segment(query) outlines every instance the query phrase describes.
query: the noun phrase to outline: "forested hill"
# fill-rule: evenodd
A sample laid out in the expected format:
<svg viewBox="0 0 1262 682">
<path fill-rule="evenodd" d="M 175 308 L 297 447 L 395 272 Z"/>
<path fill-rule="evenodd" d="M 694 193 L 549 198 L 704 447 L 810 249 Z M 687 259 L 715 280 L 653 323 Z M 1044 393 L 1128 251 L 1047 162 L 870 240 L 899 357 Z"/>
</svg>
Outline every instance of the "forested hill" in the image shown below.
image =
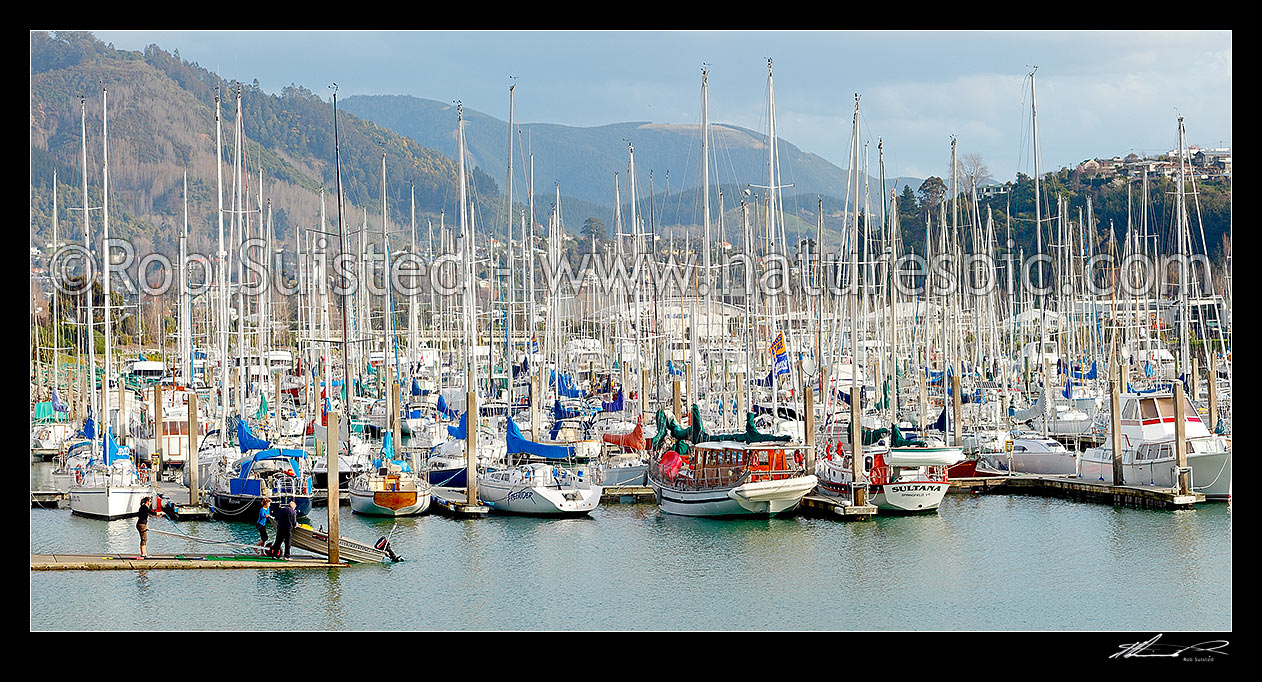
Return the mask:
<svg viewBox="0 0 1262 682">
<path fill-rule="evenodd" d="M 638 197 L 648 196 L 648 172 L 653 169 L 656 192 L 664 192 L 669 177 L 670 190 L 676 193 L 702 186 L 700 128 L 697 124 L 670 124 L 643 122 L 628 122 L 590 127 L 578 127 L 544 123 L 519 123 L 523 140 L 514 150 L 517 184 L 525 177 L 522 154 L 534 154 L 535 192 L 542 192 L 557 182 L 563 194 L 611 207 L 615 204 L 614 173 L 621 175 L 621 201 L 627 202 L 628 143 L 634 145 Z M 454 157 L 456 118 L 451 104 L 403 95 L 362 95 L 346 98 L 346 109 L 416 140 Z M 712 169 L 710 185 L 768 185 L 768 135 L 727 124 L 710 124 Z M 780 138 L 780 183 L 794 186 L 785 193 L 846 197 L 847 171 Z M 465 136 L 470 158 L 504 185 L 508 159 L 507 120 L 465 108 Z M 525 96 L 519 94 L 518 114 L 523 113 Z M 525 197 L 518 184 L 513 195 Z"/>
<path fill-rule="evenodd" d="M 108 90 L 111 233 L 171 253 L 183 223 L 182 177 L 188 171 L 190 237 L 195 248 L 206 248 L 217 234 L 214 101 L 217 89 L 223 93 L 222 114 L 225 202 L 230 209 L 236 91 L 240 88 L 246 142 L 245 163 L 250 193 L 246 208 L 257 209 L 261 168 L 265 200 L 270 200 L 278 236 L 292 244 L 295 229 L 319 228 L 320 190 L 325 187 L 329 230 L 336 226 L 333 111 L 331 101 L 300 87 L 286 87 L 280 95 L 268 95 L 254 83 L 225 82 L 201 67 L 152 45 L 142 52 L 117 51 L 86 33 L 31 33 L 31 165 L 32 227 L 41 246 L 51 238 L 52 176 L 57 169 L 60 233 L 82 241 L 81 212 L 68 209 L 82 205 L 81 152 L 81 97 L 86 97 L 89 202 L 100 206 L 102 150 L 102 83 Z M 444 208 L 451 217 L 458 198 L 456 166 L 449 157 L 378 125 L 339 110 L 342 181 L 348 201 L 348 224 L 360 226 L 367 210 L 369 226 L 380 229 L 382 152 L 386 157 L 388 209 L 395 229 L 406 229 L 409 213 L 409 186 L 414 184 L 419 223 Z M 498 210 L 496 182 L 476 169 L 468 171 L 481 222 Z"/>
</svg>

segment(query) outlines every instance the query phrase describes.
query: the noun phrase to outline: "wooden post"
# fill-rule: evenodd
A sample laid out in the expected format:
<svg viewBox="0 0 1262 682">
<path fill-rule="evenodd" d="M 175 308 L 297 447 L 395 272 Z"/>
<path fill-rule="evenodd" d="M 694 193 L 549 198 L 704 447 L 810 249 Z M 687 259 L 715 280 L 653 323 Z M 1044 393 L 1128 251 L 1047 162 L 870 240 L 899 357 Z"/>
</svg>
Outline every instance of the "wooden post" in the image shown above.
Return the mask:
<svg viewBox="0 0 1262 682">
<path fill-rule="evenodd" d="M 807 473 L 814 473 L 815 447 L 815 440 L 814 435 L 815 427 L 814 400 L 815 388 L 813 384 L 807 383 L 804 388 L 805 418 L 804 429 L 805 443 L 807 447 L 805 460 Z"/>
<path fill-rule="evenodd" d="M 1176 467 L 1187 468 L 1186 436 L 1186 416 L 1184 392 L 1182 382 L 1175 381 L 1174 386 L 1175 448 Z M 1180 472 L 1177 482 L 1178 493 L 1185 495 L 1191 493 L 1187 473 Z"/>
<path fill-rule="evenodd" d="M 328 426 L 326 436 L 327 485 L 328 515 L 329 530 L 328 535 L 328 554 L 329 562 L 335 564 L 340 563 L 340 522 L 339 517 L 340 495 L 339 465 L 340 445 L 339 434 L 340 410 L 328 413 Z M 351 394 L 348 389 L 348 399 Z"/>
<path fill-rule="evenodd" d="M 1191 393 L 1190 397 L 1192 401 L 1196 400 L 1199 394 L 1199 359 L 1194 355 L 1191 359 L 1191 372 L 1189 376 L 1188 387 Z"/>
<path fill-rule="evenodd" d="M 154 432 L 155 448 L 153 452 L 156 456 L 156 461 L 150 464 L 156 481 L 160 478 L 163 456 L 163 414 L 162 391 L 160 382 L 153 385 L 154 413 Z"/>
<path fill-rule="evenodd" d="M 127 434 L 128 416 L 126 406 L 126 390 L 121 373 L 118 382 L 119 395 L 118 410 L 118 429 L 116 434 L 119 445 L 127 445 Z"/>
<path fill-rule="evenodd" d="M 920 438 L 923 439 L 928 422 L 928 416 L 929 404 L 927 398 L 927 378 L 925 372 L 919 372 L 920 376 L 919 386 L 920 392 L 919 426 L 919 430 Z"/>
<path fill-rule="evenodd" d="M 275 392 L 275 401 L 272 407 L 276 415 L 273 426 L 278 439 L 281 435 L 282 412 L 281 409 L 281 379 L 282 375 L 279 371 L 274 374 Z"/>
<path fill-rule="evenodd" d="M 679 379 L 672 380 L 672 405 L 674 416 L 677 421 L 681 421 L 684 417 L 681 413 L 681 389 Z"/>
<path fill-rule="evenodd" d="M 400 387 L 397 382 L 391 381 L 391 394 L 392 408 L 391 413 L 393 438 L 396 451 L 402 453 L 401 428 L 401 406 Z"/>
<path fill-rule="evenodd" d="M 953 445 L 959 447 L 962 442 L 961 428 L 962 402 L 960 380 L 959 376 L 952 376 L 953 404 Z"/>
<path fill-rule="evenodd" d="M 861 386 L 852 385 L 850 394 L 852 471 L 852 480 L 857 482 L 863 480 L 863 460 L 861 412 Z M 857 506 L 866 505 L 867 486 L 859 486 L 854 489 L 854 498 L 851 503 Z M 857 363 L 852 369 L 857 372 Z"/>
<path fill-rule="evenodd" d="M 541 375 L 537 373 L 530 376 L 531 391 L 530 400 L 531 436 L 533 440 L 537 441 L 541 440 L 539 432 L 539 410 Z"/>
<path fill-rule="evenodd" d="M 188 440 L 188 448 L 185 466 L 189 468 L 189 505 L 194 506 L 199 505 L 199 471 L 197 461 L 198 443 L 197 404 L 197 395 L 194 390 L 189 397 L 187 420 Z"/>
<path fill-rule="evenodd" d="M 719 405 L 727 401 L 723 399 L 723 394 L 727 392 L 727 382 L 729 370 L 728 366 L 729 362 L 726 352 L 723 353 L 723 389 L 718 392 Z M 732 410 L 726 409 L 722 409 L 723 414 L 728 414 Z M 723 408 L 731 407 L 731 405 L 723 405 Z"/>
<path fill-rule="evenodd" d="M 641 411 L 641 415 L 647 414 L 648 410 L 647 393 L 647 389 L 649 382 L 649 368 L 641 368 L 641 375 L 640 398 Z"/>
<path fill-rule="evenodd" d="M 1112 465 L 1114 485 L 1124 485 L 1124 477 L 1122 463 L 1122 454 L 1120 394 L 1122 389 L 1122 382 L 1121 367 L 1116 364 L 1112 373 L 1111 400 L 1111 441 L 1113 458 Z"/>
<path fill-rule="evenodd" d="M 691 401 L 695 396 L 693 389 L 693 369 L 691 363 L 685 363 L 685 377 L 686 389 L 685 393 Z M 678 419 L 680 415 L 676 415 Z"/>
<path fill-rule="evenodd" d="M 1050 360 L 1045 356 L 1043 356 L 1043 365 L 1042 398 L 1045 404 L 1043 416 L 1044 428 L 1044 435 L 1047 435 L 1050 422 L 1055 419 L 1056 411 L 1052 402 L 1052 395 L 1051 391 L 1052 379 L 1050 373 Z"/>
<path fill-rule="evenodd" d="M 1217 389 L 1217 383 L 1216 356 L 1211 352 L 1208 358 L 1208 389 L 1209 411 L 1209 420 L 1206 426 L 1212 431 L 1216 428 L 1218 419 L 1217 414 L 1217 404 L 1218 400 Z"/>
<path fill-rule="evenodd" d="M 466 501 L 469 506 L 474 506 L 478 505 L 477 494 L 477 465 L 476 452 L 478 424 L 477 392 L 470 387 L 467 395 L 466 447 L 467 487 L 467 496 Z M 535 438 L 539 438 L 537 434 L 532 434 Z"/>
</svg>

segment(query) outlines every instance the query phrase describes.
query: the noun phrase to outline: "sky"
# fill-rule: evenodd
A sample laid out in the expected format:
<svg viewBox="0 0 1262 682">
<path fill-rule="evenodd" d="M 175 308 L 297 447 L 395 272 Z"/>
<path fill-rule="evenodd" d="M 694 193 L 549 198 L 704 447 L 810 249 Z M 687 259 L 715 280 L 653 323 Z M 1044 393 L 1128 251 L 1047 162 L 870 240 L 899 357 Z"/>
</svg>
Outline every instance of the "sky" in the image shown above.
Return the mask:
<svg viewBox="0 0 1262 682">
<path fill-rule="evenodd" d="M 226 77 L 253 80 L 273 94 L 292 82 L 329 99 L 329 83 L 338 82 L 340 97 L 361 94 L 402 94 L 463 105 L 506 121 L 509 84 L 516 83 L 517 120 L 586 127 L 632 121 L 696 124 L 701 120 L 701 69 L 709 64 L 709 119 L 766 133 L 768 104 L 767 59 L 772 58 L 778 136 L 843 168 L 848 168 L 855 93 L 860 96 L 861 138 L 869 144 L 873 171 L 877 138 L 884 140 L 886 177 L 948 175 L 951 137 L 957 137 L 959 154 L 980 154 L 994 178 L 1003 181 L 1034 172 L 1029 75 L 1035 65 L 1040 170 L 1047 172 L 1091 158 L 1164 153 L 1177 147 L 1177 116 L 1184 116 L 1188 144 L 1207 148 L 1232 145 L 1232 31 L 1224 31 L 468 31 L 109 31 L 93 33 L 118 49 L 139 50 L 152 43 Z"/>
</svg>

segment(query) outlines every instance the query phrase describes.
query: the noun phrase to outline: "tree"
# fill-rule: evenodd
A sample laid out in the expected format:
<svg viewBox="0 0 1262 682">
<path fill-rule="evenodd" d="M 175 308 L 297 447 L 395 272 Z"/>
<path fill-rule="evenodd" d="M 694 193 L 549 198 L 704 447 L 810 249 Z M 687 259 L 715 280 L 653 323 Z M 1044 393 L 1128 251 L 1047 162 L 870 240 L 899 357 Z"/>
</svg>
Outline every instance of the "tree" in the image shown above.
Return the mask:
<svg viewBox="0 0 1262 682">
<path fill-rule="evenodd" d="M 981 155 L 977 153 L 970 152 L 963 155 L 960 163 L 965 181 L 965 191 L 971 194 L 971 191 L 976 188 L 979 183 L 990 175 L 990 170 L 986 165 Z"/>
<path fill-rule="evenodd" d="M 602 221 L 594 217 L 588 217 L 585 221 L 581 229 L 581 233 L 587 241 L 595 240 L 597 242 L 601 242 L 605 241 L 606 233 L 606 228 Z"/>
<path fill-rule="evenodd" d="M 944 197 L 948 189 L 946 185 L 941 178 L 932 175 L 923 182 L 918 191 L 920 198 L 920 207 L 922 210 L 922 215 L 934 212 Z"/>
</svg>

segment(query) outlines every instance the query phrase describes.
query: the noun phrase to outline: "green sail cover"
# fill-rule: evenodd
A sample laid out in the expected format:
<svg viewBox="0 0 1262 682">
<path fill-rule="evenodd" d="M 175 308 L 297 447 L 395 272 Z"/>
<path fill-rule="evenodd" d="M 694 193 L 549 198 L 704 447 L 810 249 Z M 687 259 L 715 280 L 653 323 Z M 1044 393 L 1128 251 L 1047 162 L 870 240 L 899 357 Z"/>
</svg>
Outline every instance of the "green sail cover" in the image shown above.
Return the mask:
<svg viewBox="0 0 1262 682">
<path fill-rule="evenodd" d="M 894 423 L 891 427 L 892 434 L 891 447 L 924 447 L 928 445 L 923 441 L 906 439 L 902 434 L 898 426 Z"/>
<path fill-rule="evenodd" d="M 695 403 L 692 407 L 692 425 L 688 427 L 680 426 L 673 418 L 666 415 L 664 411 L 659 410 L 657 417 L 658 430 L 652 441 L 652 449 L 657 450 L 668 433 L 677 441 L 676 451 L 685 455 L 688 443 L 697 444 L 706 442 L 731 441 L 749 444 L 763 442 L 789 442 L 790 436 L 777 436 L 760 432 L 755 425 L 753 413 L 746 413 L 746 429 L 742 432 L 719 434 L 710 434 L 705 430 L 699 407 Z"/>
</svg>

